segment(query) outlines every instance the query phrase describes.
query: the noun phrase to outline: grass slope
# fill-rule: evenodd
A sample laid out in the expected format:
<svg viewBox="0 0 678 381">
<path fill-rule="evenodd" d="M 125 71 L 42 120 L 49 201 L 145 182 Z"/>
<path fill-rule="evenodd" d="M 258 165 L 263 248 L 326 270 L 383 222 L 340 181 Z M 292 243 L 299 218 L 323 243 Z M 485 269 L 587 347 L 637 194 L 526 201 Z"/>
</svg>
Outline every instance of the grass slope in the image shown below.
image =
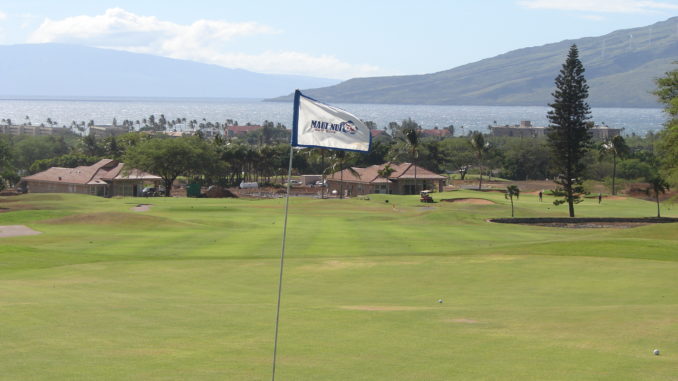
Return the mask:
<svg viewBox="0 0 678 381">
<path fill-rule="evenodd" d="M 437 198 L 483 198 L 496 202 L 492 206 L 453 203 L 419 204 L 415 196 L 372 195 L 369 200 L 291 200 L 282 315 L 278 375 L 281 380 L 527 380 L 676 380 L 678 365 L 678 224 L 653 225 L 630 229 L 566 229 L 486 223 L 486 218 L 510 216 L 510 206 L 501 193 L 464 191 L 433 195 Z M 282 200 L 178 199 L 107 199 L 78 195 L 27 195 L 0 201 L 8 211 L 0 214 L 0 225 L 25 224 L 44 233 L 39 236 L 3 238 L 0 248 L 0 380 L 89 380 L 110 379 L 147 380 L 191 379 L 202 380 L 269 380 L 282 219 Z M 587 201 L 575 207 L 578 216 L 653 216 L 656 205 L 639 199 Z M 516 216 L 564 216 L 567 210 L 525 193 L 516 203 Z M 148 213 L 129 210 L 140 201 L 154 204 Z M 672 205 L 663 205 L 663 215 L 678 216 Z M 661 357 L 650 354 L 655 347 L 662 350 Z"/>
</svg>

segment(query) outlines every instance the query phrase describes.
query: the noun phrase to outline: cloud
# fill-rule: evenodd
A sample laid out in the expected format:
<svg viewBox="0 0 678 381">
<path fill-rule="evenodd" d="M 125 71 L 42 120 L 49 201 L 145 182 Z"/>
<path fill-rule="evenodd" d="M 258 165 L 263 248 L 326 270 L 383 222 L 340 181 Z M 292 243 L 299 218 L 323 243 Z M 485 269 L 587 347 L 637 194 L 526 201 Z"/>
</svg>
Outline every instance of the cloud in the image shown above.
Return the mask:
<svg viewBox="0 0 678 381">
<path fill-rule="evenodd" d="M 161 20 L 152 16 L 143 16 L 132 13 L 120 8 L 107 9 L 103 14 L 94 16 L 76 16 L 58 20 L 45 19 L 29 38 L 29 42 L 36 43 L 56 42 L 77 44 L 164 56 L 220 65 L 231 68 L 238 68 L 267 73 L 310 75 L 337 78 L 373 75 L 379 72 L 379 68 L 371 65 L 357 65 L 344 62 L 332 56 L 315 56 L 300 52 L 286 51 L 266 51 L 255 54 L 229 51 L 228 43 L 238 38 L 277 34 L 282 32 L 271 27 L 253 22 L 232 23 L 228 22 L 202 19 L 186 25 Z"/>
<path fill-rule="evenodd" d="M 1 11 L 0 12 L 0 21 L 6 19 L 7 17 L 6 13 L 5 13 Z"/>
<path fill-rule="evenodd" d="M 605 19 L 605 18 L 599 15 L 587 14 L 585 15 L 584 15 L 579 16 L 583 19 L 595 21 L 601 21 Z"/>
<path fill-rule="evenodd" d="M 678 4 L 674 4 L 657 1 L 627 0 L 531 0 L 522 0 L 517 3 L 524 7 L 532 9 L 544 9 L 574 11 L 596 12 L 607 13 L 645 13 L 664 10 L 678 10 Z"/>
</svg>

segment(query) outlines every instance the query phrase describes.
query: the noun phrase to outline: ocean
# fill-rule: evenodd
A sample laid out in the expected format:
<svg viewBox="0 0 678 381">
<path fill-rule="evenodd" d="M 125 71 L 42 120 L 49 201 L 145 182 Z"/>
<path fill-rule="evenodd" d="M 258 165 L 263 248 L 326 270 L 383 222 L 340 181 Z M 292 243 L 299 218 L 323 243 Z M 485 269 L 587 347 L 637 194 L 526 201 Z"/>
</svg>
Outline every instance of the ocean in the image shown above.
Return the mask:
<svg viewBox="0 0 678 381">
<path fill-rule="evenodd" d="M 47 118 L 58 122 L 58 126 L 70 125 L 72 121 L 93 121 L 97 124 L 111 124 L 115 117 L 119 123 L 125 119 L 140 120 L 149 116 L 164 114 L 167 120 L 182 118 L 214 122 L 223 122 L 227 119 L 237 120 L 240 125 L 248 123 L 259 124 L 266 120 L 281 123 L 290 128 L 292 121 L 292 104 L 248 99 L 114 99 L 85 98 L 81 99 L 0 99 L 0 119 L 11 119 L 14 124 L 24 123 L 27 115 L 33 125 L 46 124 Z M 367 120 L 375 121 L 380 129 L 386 127 L 389 122 L 412 118 L 424 128 L 455 126 L 457 136 L 473 130 L 486 131 L 489 125 L 519 124 L 520 120 L 530 120 L 534 126 L 547 126 L 546 114 L 549 108 L 536 106 L 465 106 L 354 104 L 333 104 Z M 592 117 L 596 124 L 605 124 L 613 128 L 624 128 L 624 134 L 643 135 L 650 131 L 658 132 L 667 118 L 660 108 L 592 108 Z"/>
</svg>

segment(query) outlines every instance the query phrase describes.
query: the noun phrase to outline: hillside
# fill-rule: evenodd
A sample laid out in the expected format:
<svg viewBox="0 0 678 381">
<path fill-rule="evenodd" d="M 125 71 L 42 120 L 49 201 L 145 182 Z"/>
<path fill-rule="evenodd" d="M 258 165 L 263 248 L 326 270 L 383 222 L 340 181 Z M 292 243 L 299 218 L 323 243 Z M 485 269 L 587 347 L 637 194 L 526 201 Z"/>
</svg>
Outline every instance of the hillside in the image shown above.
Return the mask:
<svg viewBox="0 0 678 381">
<path fill-rule="evenodd" d="M 646 27 L 616 31 L 603 36 L 583 38 L 516 50 L 490 58 L 437 73 L 418 75 L 362 78 L 351 79 L 334 86 L 305 90 L 305 94 L 328 102 L 349 103 L 474 105 L 546 105 L 550 99 L 554 80 L 567 54 L 570 45 L 577 44 L 580 50 L 580 57 L 585 67 L 590 90 L 589 103 L 594 106 L 605 107 L 659 107 L 653 95 L 654 79 L 672 68 L 672 62 L 678 60 L 678 16 Z M 288 101 L 290 96 L 272 99 L 278 101 Z"/>
<path fill-rule="evenodd" d="M 169 97 L 221 97 L 262 98 L 276 96 L 298 88 L 326 86 L 336 84 L 337 80 L 299 76 L 261 74 L 239 69 L 230 69 L 219 66 L 143 54 L 63 44 L 23 44 L 0 46 L 0 84 L 0 96 L 70 96 Z"/>
</svg>

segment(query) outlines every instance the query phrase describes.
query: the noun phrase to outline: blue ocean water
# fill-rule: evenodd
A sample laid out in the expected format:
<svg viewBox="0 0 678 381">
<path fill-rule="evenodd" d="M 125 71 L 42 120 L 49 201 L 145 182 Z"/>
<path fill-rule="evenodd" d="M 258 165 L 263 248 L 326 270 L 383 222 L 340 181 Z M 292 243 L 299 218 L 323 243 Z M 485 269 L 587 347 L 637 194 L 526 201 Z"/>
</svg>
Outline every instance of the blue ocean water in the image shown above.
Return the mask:
<svg viewBox="0 0 678 381">
<path fill-rule="evenodd" d="M 73 121 L 93 121 L 97 124 L 111 124 L 115 117 L 119 122 L 125 119 L 140 120 L 149 116 L 163 114 L 169 120 L 180 118 L 194 119 L 200 121 L 223 122 L 227 119 L 237 120 L 241 124 L 260 124 L 265 120 L 281 123 L 289 127 L 292 122 L 292 103 L 269 102 L 247 99 L 59 99 L 55 100 L 33 99 L 0 100 L 0 119 L 10 118 L 14 123 L 23 123 L 28 115 L 33 125 L 46 123 L 47 118 L 57 121 L 59 126 L 68 125 Z M 500 125 L 517 124 L 522 120 L 530 120 L 534 126 L 547 126 L 546 114 L 549 107 L 529 106 L 452 106 L 418 105 L 350 104 L 334 104 L 364 119 L 376 122 L 379 128 L 384 128 L 391 122 L 411 118 L 426 128 L 455 126 L 458 135 L 473 130 L 486 131 L 488 125 L 496 123 Z M 625 133 L 643 135 L 649 131 L 659 131 L 667 117 L 660 108 L 592 108 L 592 116 L 596 124 L 604 124 L 614 128 L 623 128 Z"/>
</svg>

